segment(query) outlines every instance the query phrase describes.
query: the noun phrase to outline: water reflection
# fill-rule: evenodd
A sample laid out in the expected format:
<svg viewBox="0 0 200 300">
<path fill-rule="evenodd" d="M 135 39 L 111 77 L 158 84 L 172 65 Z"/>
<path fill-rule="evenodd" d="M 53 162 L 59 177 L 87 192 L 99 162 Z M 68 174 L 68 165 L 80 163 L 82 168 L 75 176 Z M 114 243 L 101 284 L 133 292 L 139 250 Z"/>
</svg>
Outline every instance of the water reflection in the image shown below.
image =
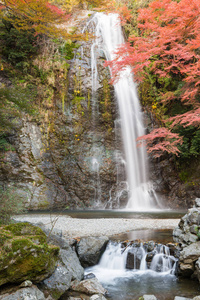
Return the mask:
<svg viewBox="0 0 200 300">
<path fill-rule="evenodd" d="M 158 230 L 147 229 L 143 230 L 139 230 L 131 231 L 123 234 L 113 235 L 115 236 L 111 237 L 111 240 L 122 241 L 128 240 L 132 241 L 135 240 L 139 240 L 142 242 L 144 242 L 152 240 L 155 242 L 165 244 L 172 242 L 173 242 L 172 230 L 170 229 L 162 229 Z"/>
<path fill-rule="evenodd" d="M 186 210 L 160 210 L 148 212 L 137 212 L 121 210 L 66 210 L 62 212 L 61 213 L 61 214 L 68 215 L 74 218 L 88 219 L 105 218 L 121 218 L 134 219 L 138 218 L 145 219 L 151 218 L 160 219 L 180 219 L 186 212 Z M 52 213 L 55 212 L 54 210 Z"/>
</svg>

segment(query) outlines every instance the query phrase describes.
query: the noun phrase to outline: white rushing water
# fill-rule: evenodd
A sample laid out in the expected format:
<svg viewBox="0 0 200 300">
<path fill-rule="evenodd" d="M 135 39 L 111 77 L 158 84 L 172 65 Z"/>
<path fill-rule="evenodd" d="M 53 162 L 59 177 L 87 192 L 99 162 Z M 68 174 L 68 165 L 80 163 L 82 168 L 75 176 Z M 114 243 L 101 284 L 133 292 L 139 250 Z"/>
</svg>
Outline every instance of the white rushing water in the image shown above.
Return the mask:
<svg viewBox="0 0 200 300">
<path fill-rule="evenodd" d="M 126 169 L 129 191 L 129 200 L 126 208 L 135 211 L 147 211 L 157 209 L 159 206 L 159 202 L 151 184 L 148 179 L 148 167 L 146 151 L 145 147 L 138 148 L 136 140 L 140 136 L 144 135 L 143 117 L 137 94 L 136 85 L 133 80 L 131 72 L 129 68 L 126 68 L 120 75 L 118 82 L 114 86 L 119 108 L 123 142 L 124 146 L 126 163 Z M 95 55 L 96 50 L 104 52 L 107 60 L 113 60 L 115 55 L 114 52 L 124 41 L 124 39 L 118 15 L 116 14 L 112 14 L 96 13 L 93 19 L 96 24 L 95 34 L 96 38 L 92 46 L 91 51 L 92 78 L 93 92 L 95 92 L 97 88 L 97 81 L 98 77 L 97 66 L 97 61 Z"/>
<path fill-rule="evenodd" d="M 136 278 L 143 277 L 147 275 L 153 277 L 157 277 L 174 276 L 175 274 L 177 259 L 171 255 L 168 247 L 164 245 L 160 244 L 154 244 L 150 252 L 147 245 L 140 244 L 130 245 L 125 247 L 123 244 L 119 243 L 109 242 L 105 251 L 102 256 L 98 265 L 86 269 L 86 274 L 87 274 L 92 272 L 102 283 L 111 284 L 115 282 L 115 279 L 120 278 Z"/>
</svg>

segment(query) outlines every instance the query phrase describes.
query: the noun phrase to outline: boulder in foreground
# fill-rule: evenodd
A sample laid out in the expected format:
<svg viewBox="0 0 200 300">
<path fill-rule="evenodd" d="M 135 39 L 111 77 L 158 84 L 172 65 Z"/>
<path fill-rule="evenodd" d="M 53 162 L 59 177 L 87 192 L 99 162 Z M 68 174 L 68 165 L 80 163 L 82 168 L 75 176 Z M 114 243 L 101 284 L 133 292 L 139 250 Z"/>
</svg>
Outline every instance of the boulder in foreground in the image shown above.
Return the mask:
<svg viewBox="0 0 200 300">
<path fill-rule="evenodd" d="M 12 225 L 2 226 L 0 228 L 0 286 L 7 283 L 20 283 L 26 280 L 30 280 L 34 282 L 39 282 L 44 279 L 48 277 L 53 273 L 58 257 L 59 251 L 59 247 L 47 244 L 47 240 L 46 236 L 42 230 L 38 227 L 32 225 L 28 223 L 17 223 Z"/>
</svg>

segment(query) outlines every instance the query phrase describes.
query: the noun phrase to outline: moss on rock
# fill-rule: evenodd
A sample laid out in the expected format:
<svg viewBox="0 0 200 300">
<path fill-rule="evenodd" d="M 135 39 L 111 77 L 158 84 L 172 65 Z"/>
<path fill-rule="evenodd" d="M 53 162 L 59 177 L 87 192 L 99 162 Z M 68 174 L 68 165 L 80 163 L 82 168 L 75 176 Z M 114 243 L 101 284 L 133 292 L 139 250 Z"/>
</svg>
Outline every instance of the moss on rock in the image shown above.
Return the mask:
<svg viewBox="0 0 200 300">
<path fill-rule="evenodd" d="M 6 283 L 15 283 L 21 282 L 25 280 L 30 280 L 34 282 L 38 282 L 46 278 L 51 275 L 55 268 L 59 251 L 59 247 L 52 245 L 48 245 L 46 236 L 42 230 L 38 227 L 32 225 L 28 223 L 18 223 L 11 225 L 0 227 L 0 242 L 1 246 L 0 255 L 0 286 Z"/>
</svg>

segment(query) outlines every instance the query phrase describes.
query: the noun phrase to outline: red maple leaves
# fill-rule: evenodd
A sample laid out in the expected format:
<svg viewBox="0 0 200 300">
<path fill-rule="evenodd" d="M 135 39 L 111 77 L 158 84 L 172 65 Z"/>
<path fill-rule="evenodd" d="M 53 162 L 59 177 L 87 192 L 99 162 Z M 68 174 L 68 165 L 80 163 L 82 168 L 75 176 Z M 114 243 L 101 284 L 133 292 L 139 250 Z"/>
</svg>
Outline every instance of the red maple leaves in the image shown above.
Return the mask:
<svg viewBox="0 0 200 300">
<path fill-rule="evenodd" d="M 129 42 L 119 48 L 114 61 L 108 63 L 111 67 L 114 75 L 127 66 L 131 66 L 137 81 L 143 80 L 148 71 L 156 75 L 158 79 L 163 80 L 167 78 L 176 78 L 177 81 L 182 82 L 182 86 L 179 90 L 179 92 L 165 89 L 165 93 L 162 93 L 160 101 L 166 106 L 172 101 L 178 100 L 189 110 L 183 114 L 178 114 L 169 120 L 172 122 L 169 129 L 174 129 L 176 125 L 189 126 L 200 126 L 200 30 L 200 9 L 199 0 L 182 0 L 179 2 L 171 0 L 155 0 L 149 4 L 149 7 L 139 10 L 138 20 L 139 36 L 130 36 Z M 159 152 L 165 151 L 177 154 L 179 151 L 177 147 L 181 140 L 177 135 L 172 133 L 166 128 L 160 128 L 151 132 L 150 134 L 143 137 L 149 146 L 149 151 L 154 151 L 159 148 Z M 156 147 L 153 141 L 156 141 Z M 153 143 L 151 147 L 150 141 Z"/>
</svg>

